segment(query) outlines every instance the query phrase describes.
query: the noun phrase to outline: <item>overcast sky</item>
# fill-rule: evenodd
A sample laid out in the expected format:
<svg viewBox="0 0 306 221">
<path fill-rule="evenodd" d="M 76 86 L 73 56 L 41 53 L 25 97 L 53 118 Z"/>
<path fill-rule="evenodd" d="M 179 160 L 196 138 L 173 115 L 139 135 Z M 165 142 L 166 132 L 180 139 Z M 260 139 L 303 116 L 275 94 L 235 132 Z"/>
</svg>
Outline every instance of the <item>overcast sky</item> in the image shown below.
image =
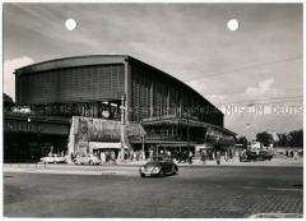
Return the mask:
<svg viewBox="0 0 306 221">
<path fill-rule="evenodd" d="M 185 82 L 221 109 L 225 114 L 225 126 L 241 135 L 251 136 L 260 131 L 281 132 L 302 128 L 302 78 L 302 4 L 21 4 L 4 4 L 3 12 L 4 16 L 3 28 L 4 46 L 4 91 L 14 98 L 14 69 L 29 64 L 62 57 L 97 54 L 128 54 L 156 67 Z M 64 24 L 66 19 L 72 17 L 79 23 L 75 31 L 68 31 Z M 239 29 L 233 33 L 227 27 L 227 21 L 233 18 L 239 19 Z M 262 103 L 266 107 L 262 113 Z"/>
</svg>

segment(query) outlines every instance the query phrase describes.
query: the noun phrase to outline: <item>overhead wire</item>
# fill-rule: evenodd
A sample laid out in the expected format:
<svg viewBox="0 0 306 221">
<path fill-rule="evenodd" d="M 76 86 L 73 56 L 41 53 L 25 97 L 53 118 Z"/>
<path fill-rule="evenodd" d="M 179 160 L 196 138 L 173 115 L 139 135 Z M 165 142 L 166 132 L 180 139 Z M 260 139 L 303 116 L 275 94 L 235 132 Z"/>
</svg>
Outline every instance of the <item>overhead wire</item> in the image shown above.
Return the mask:
<svg viewBox="0 0 306 221">
<path fill-rule="evenodd" d="M 296 60 L 299 60 L 303 58 L 303 57 L 299 55 L 294 57 L 289 57 L 284 59 L 273 61 L 263 63 L 259 64 L 255 64 L 247 66 L 234 69 L 226 71 L 222 71 L 218 73 L 205 76 L 201 77 L 200 78 L 202 80 L 214 77 L 237 73 L 242 71 L 258 67 L 264 67 L 271 66 L 277 64 L 285 63 Z M 191 81 L 199 78 L 200 77 L 195 77 L 187 80 L 185 81 Z"/>
</svg>

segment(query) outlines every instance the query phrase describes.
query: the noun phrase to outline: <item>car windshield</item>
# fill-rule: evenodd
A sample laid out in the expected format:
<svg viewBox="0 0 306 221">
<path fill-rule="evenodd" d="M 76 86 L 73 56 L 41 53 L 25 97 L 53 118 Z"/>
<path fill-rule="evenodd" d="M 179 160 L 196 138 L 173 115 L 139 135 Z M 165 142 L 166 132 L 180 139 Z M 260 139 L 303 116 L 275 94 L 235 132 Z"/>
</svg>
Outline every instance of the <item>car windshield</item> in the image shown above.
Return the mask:
<svg viewBox="0 0 306 221">
<path fill-rule="evenodd" d="M 147 167 L 157 166 L 158 165 L 158 161 L 152 161 L 147 163 L 144 165 Z"/>
</svg>

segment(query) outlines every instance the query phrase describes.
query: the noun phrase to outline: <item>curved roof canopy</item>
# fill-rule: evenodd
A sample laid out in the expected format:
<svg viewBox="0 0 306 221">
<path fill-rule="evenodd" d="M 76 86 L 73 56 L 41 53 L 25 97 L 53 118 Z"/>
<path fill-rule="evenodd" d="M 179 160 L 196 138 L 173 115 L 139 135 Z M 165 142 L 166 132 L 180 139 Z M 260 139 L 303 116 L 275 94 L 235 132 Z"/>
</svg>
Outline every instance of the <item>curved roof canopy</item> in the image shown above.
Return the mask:
<svg viewBox="0 0 306 221">
<path fill-rule="evenodd" d="M 206 99 L 198 92 L 185 83 L 170 75 L 144 62 L 132 57 L 128 55 L 88 55 L 86 56 L 78 56 L 68 57 L 57 59 L 45 61 L 26 66 L 18 69 L 15 72 L 16 75 L 21 75 L 31 73 L 47 71 L 47 70 L 62 69 L 74 67 L 87 66 L 99 65 L 104 64 L 123 64 L 130 61 L 135 62 L 148 67 L 157 71 L 165 76 L 165 77 L 170 78 L 178 82 L 199 96 L 208 103 L 213 106 L 217 109 L 213 104 Z"/>
</svg>

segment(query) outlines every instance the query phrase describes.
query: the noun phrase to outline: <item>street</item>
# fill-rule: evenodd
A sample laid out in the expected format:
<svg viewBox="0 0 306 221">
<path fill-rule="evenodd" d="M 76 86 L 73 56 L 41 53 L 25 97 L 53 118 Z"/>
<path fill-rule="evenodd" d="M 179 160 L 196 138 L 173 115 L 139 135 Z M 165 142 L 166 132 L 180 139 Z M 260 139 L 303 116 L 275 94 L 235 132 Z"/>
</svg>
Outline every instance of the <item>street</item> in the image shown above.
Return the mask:
<svg viewBox="0 0 306 221">
<path fill-rule="evenodd" d="M 180 167 L 179 175 L 159 178 L 140 178 L 138 174 L 138 167 L 119 167 L 113 166 L 111 170 L 127 171 L 127 173 L 115 174 L 86 175 L 33 173 L 4 172 L 4 216 L 9 217 L 102 217 L 106 218 L 119 217 L 128 218 L 132 217 L 143 218 L 211 218 L 215 217 L 230 218 L 242 218 L 259 213 L 303 213 L 303 167 L 222 167 Z M 57 166 L 57 170 L 61 171 L 61 166 Z"/>
</svg>

